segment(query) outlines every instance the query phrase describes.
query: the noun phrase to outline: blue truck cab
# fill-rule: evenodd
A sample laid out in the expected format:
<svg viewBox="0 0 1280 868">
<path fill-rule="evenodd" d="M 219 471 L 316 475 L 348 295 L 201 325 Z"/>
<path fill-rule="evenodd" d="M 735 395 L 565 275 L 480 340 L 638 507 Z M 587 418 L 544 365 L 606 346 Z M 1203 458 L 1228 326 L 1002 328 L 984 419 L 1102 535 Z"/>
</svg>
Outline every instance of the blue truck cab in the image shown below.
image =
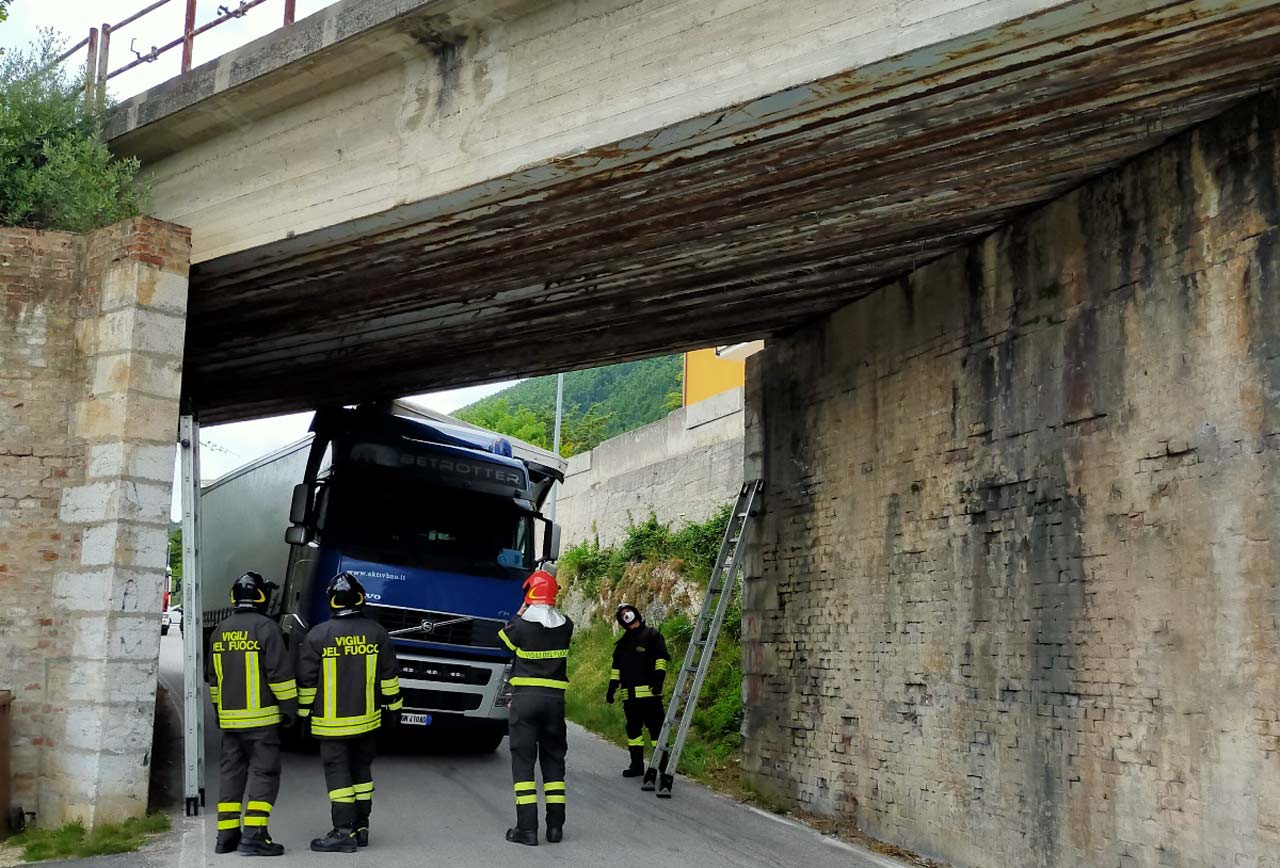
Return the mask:
<svg viewBox="0 0 1280 868">
<path fill-rule="evenodd" d="M 523 581 L 534 568 L 556 559 L 560 532 L 540 511 L 554 483 L 564 479 L 560 468 L 514 455 L 511 443 L 498 435 L 433 419 L 409 418 L 377 407 L 321 410 L 315 416 L 304 478 L 294 489 L 287 535 L 290 552 L 279 612 L 281 625 L 292 646 L 313 626 L 330 617 L 324 590 L 330 577 L 344 570 L 357 575 L 367 591 L 366 613 L 387 628 L 395 643 L 404 700 L 404 724 L 429 731 L 452 730 L 451 741 L 478 750 L 495 750 L 506 732 L 511 656 L 497 632 L 521 607 Z"/>
</svg>

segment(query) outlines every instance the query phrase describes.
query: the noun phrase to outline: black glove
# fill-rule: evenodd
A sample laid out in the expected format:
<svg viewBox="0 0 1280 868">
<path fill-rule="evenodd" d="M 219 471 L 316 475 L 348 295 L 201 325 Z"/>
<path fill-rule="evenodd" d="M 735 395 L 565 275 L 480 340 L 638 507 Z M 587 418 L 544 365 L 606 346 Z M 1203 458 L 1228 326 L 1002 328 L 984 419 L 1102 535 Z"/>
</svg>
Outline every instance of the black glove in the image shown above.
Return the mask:
<svg viewBox="0 0 1280 868">
<path fill-rule="evenodd" d="M 291 711 L 282 710 L 281 714 L 283 727 L 288 728 L 294 726 L 298 719 L 296 714 Z"/>
<path fill-rule="evenodd" d="M 618 682 L 611 682 L 608 688 L 606 696 L 606 702 L 612 705 L 615 701 L 615 694 L 618 686 Z"/>
<path fill-rule="evenodd" d="M 402 720 L 402 714 L 401 710 L 394 710 L 384 707 L 383 712 L 383 724 L 392 729 L 396 729 L 400 727 Z"/>
</svg>

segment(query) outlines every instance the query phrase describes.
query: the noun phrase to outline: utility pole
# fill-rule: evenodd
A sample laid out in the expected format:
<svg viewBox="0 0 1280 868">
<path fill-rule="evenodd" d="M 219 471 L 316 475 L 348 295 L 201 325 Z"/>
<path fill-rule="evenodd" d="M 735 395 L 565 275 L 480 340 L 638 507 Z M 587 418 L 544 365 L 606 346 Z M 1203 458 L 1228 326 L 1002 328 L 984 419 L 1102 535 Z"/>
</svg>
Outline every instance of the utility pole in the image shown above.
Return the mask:
<svg viewBox="0 0 1280 868">
<path fill-rule="evenodd" d="M 562 414 L 563 406 L 564 373 L 557 374 L 556 405 L 553 441 L 553 451 L 558 459 L 560 457 L 561 447 Z M 559 483 L 554 483 L 550 494 L 549 517 L 554 522 L 556 515 L 557 498 Z"/>
</svg>

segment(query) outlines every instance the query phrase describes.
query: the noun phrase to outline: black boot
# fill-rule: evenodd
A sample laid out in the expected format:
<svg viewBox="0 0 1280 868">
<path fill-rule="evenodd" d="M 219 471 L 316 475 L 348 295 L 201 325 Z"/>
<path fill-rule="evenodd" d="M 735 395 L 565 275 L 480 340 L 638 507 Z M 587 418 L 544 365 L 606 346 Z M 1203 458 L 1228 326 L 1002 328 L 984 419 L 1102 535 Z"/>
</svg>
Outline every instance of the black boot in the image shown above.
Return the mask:
<svg viewBox="0 0 1280 868">
<path fill-rule="evenodd" d="M 220 854 L 235 852 L 241 841 L 241 829 L 232 829 L 218 832 L 215 845 L 215 853 Z"/>
<path fill-rule="evenodd" d="M 563 839 L 563 827 L 548 825 L 546 829 L 546 841 L 549 843 L 560 843 Z"/>
<path fill-rule="evenodd" d="M 348 828 L 333 828 L 325 837 L 312 840 L 310 846 L 311 851 L 322 852 L 353 853 L 357 851 L 357 843 L 353 829 Z"/>
<path fill-rule="evenodd" d="M 510 842 L 531 846 L 538 846 L 538 835 L 536 830 L 524 830 L 513 827 L 506 831 L 506 840 Z"/>
<path fill-rule="evenodd" d="M 644 774 L 644 768 L 643 747 L 629 747 L 630 766 L 621 773 L 624 778 L 630 778 L 639 777 Z"/>
<path fill-rule="evenodd" d="M 238 847 L 238 852 L 243 855 L 271 857 L 283 855 L 284 847 L 272 840 L 265 828 L 249 829 L 244 832 Z"/>
<path fill-rule="evenodd" d="M 655 790 L 657 779 L 657 770 L 653 768 L 649 768 L 644 774 L 641 789 L 647 792 Z"/>
<path fill-rule="evenodd" d="M 367 847 L 369 844 L 369 831 L 367 827 L 356 829 L 355 834 L 358 847 Z"/>
</svg>

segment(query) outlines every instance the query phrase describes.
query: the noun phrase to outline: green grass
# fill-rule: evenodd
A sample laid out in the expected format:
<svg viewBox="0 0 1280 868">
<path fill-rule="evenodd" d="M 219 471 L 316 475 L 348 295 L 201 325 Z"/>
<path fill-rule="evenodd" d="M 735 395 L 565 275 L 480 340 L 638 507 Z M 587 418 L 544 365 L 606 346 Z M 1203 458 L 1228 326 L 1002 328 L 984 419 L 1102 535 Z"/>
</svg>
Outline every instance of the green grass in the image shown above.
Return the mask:
<svg viewBox="0 0 1280 868">
<path fill-rule="evenodd" d="M 739 732 L 742 716 L 740 649 L 737 632 L 726 629 L 721 634 L 679 765 L 679 773 L 711 785 L 736 791 L 739 787 L 738 761 L 741 739 Z M 607 622 L 597 621 L 575 634 L 569 665 L 570 686 L 566 699 L 566 711 L 569 718 L 624 749 L 626 742 L 622 702 L 608 705 L 605 700 L 611 666 L 614 637 Z M 660 625 L 673 657 L 672 669 L 666 683 L 665 700 L 669 702 L 691 630 L 688 619 L 678 615 Z M 626 758 L 620 753 L 618 763 L 623 764 Z"/>
<path fill-rule="evenodd" d="M 705 522 L 689 524 L 675 531 L 652 516 L 629 527 L 626 536 L 615 546 L 601 546 L 597 540 L 580 543 L 567 551 L 559 560 L 560 578 L 566 587 L 579 589 L 588 599 L 605 600 L 614 592 L 647 581 L 648 569 L 661 566 L 674 569 L 698 585 L 706 585 L 729 520 L 730 505 L 725 505 Z M 740 727 L 742 718 L 741 623 L 740 594 L 735 594 L 716 647 L 677 772 L 738 794 L 742 790 L 739 773 Z M 607 705 L 605 699 L 615 638 L 610 610 L 577 630 L 569 663 L 570 686 L 566 699 L 569 718 L 624 748 L 626 742 L 622 704 Z M 673 658 L 663 697 L 668 704 L 693 628 L 688 617 L 676 614 L 658 626 L 664 635 Z M 630 598 L 643 605 L 645 593 Z"/>
<path fill-rule="evenodd" d="M 23 861 L 31 862 L 58 859 L 71 859 L 116 854 L 138 850 L 150 837 L 170 830 L 170 820 L 167 814 L 156 812 L 143 817 L 114 824 L 100 824 L 89 833 L 80 822 L 69 823 L 54 829 L 33 828 L 8 840 L 7 845 L 21 849 Z"/>
</svg>

